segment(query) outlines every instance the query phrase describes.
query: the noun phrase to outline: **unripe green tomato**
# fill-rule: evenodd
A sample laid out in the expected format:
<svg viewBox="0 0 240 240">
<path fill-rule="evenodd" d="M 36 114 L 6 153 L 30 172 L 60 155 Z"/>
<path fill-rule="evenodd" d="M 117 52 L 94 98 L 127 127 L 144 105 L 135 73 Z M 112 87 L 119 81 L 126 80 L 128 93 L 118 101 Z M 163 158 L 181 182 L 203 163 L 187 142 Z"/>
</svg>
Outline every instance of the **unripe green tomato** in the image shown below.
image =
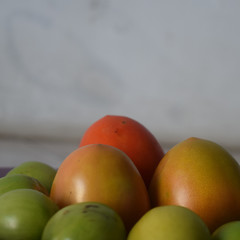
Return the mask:
<svg viewBox="0 0 240 240">
<path fill-rule="evenodd" d="M 95 240 L 126 240 L 126 232 L 123 221 L 117 213 L 113 209 L 106 205 L 96 202 L 83 202 L 67 206 L 58 211 L 49 221 L 46 226 L 43 232 L 42 240 Z"/>
<path fill-rule="evenodd" d="M 30 189 L 18 189 L 7 192 L 0 196 L 0 239 L 9 240 L 36 240 L 41 239 L 42 232 L 46 224 L 50 218 L 54 213 L 58 211 L 58 207 L 49 197 L 42 193 L 36 190 Z"/>
</svg>

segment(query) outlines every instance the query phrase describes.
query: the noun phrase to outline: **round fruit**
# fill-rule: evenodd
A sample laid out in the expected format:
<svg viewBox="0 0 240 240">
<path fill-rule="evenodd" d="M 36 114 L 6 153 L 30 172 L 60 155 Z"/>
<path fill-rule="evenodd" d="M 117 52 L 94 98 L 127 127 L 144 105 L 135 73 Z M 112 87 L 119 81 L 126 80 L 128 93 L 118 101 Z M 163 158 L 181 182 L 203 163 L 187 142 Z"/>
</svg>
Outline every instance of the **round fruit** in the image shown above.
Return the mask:
<svg viewBox="0 0 240 240">
<path fill-rule="evenodd" d="M 84 146 L 90 144 L 105 144 L 113 146 L 121 150 L 127 154 L 134 163 L 142 176 L 147 187 L 149 184 L 155 169 L 162 158 L 164 154 L 162 149 L 158 141 L 148 129 L 138 122 L 130 118 L 123 116 L 107 115 L 94 123 L 87 129 L 82 138 L 79 147 Z"/>
<path fill-rule="evenodd" d="M 122 218 L 128 229 L 150 208 L 149 196 L 145 185 L 140 174 L 134 164 L 126 154 L 117 148 L 108 145 L 98 144 L 93 144 L 79 148 L 71 153 L 62 163 L 59 168 L 55 177 L 50 194 L 50 197 L 61 207 L 76 203 L 90 201 L 99 202 L 107 205 L 113 208 Z"/>
<path fill-rule="evenodd" d="M 200 216 L 205 221 L 211 232 L 223 224 L 230 221 L 239 220 L 240 216 L 240 168 L 238 163 L 229 153 L 216 143 L 207 140 L 196 138 L 189 138 L 175 146 L 167 152 L 157 168 L 153 177 L 149 190 L 150 196 L 153 206 L 164 205 L 178 205 L 186 207 L 192 210 Z"/>
<path fill-rule="evenodd" d="M 36 178 L 50 193 L 51 185 L 56 173 L 56 169 L 49 165 L 41 162 L 35 161 L 26 161 L 28 162 L 24 162 L 18 166 L 14 168 L 8 172 L 7 176 L 17 174 L 22 174 L 30 176 Z"/>
<path fill-rule="evenodd" d="M 39 191 L 47 195 L 49 194 L 45 187 L 36 179 L 32 177 L 25 175 L 21 174 L 17 174 L 15 175 L 11 175 L 0 178 L 0 196 L 3 194 L 12 190 L 19 189 L 34 189 Z"/>
<path fill-rule="evenodd" d="M 9 240 L 26 240 L 41 239 L 42 232 L 46 224 L 50 218 L 58 209 L 57 205 L 48 197 L 44 194 L 36 190 L 30 189 L 16 189 L 8 192 L 0 196 L 0 239 Z"/>
<path fill-rule="evenodd" d="M 210 240 L 211 238 L 210 232 L 205 224 L 199 216 L 190 210 L 186 208 L 178 206 L 162 206 L 153 208 L 144 215 L 134 226 L 130 232 L 127 239 L 130 240 L 168 240 L 166 239 L 173 240 Z"/>
<path fill-rule="evenodd" d="M 43 232 L 42 239 L 40 240 L 50 240 L 54 239 L 63 240 L 67 239 L 70 240 L 111 240 L 126 240 L 126 231 L 122 220 L 116 212 L 106 205 L 100 203 L 92 202 L 85 202 L 67 206 L 58 211 L 49 221 L 46 226 Z"/>
<path fill-rule="evenodd" d="M 225 224 L 216 229 L 212 235 L 212 240 L 239 240 L 240 238 L 240 221 L 233 221 L 231 222 L 225 223 Z"/>
</svg>

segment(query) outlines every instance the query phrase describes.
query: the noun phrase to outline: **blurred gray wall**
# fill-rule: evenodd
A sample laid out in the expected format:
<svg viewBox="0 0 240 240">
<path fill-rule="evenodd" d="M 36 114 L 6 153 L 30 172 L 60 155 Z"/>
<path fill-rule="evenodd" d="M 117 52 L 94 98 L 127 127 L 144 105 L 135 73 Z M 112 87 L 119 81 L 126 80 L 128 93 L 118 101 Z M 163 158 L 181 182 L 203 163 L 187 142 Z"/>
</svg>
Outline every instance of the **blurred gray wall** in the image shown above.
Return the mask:
<svg viewBox="0 0 240 240">
<path fill-rule="evenodd" d="M 0 5 L 0 136 L 29 137 L 52 139 L 78 139 L 89 125 L 106 114 L 116 114 L 129 116 L 139 121 L 152 131 L 162 143 L 175 143 L 191 136 L 207 138 L 229 147 L 240 147 L 240 132 L 239 128 L 240 112 L 240 13 L 240 1 L 222 1 L 218 0 L 186 1 L 124 0 L 120 1 L 100 0 L 71 0 L 67 1 L 47 0 L 36 1 L 32 0 L 1 0 Z"/>
</svg>

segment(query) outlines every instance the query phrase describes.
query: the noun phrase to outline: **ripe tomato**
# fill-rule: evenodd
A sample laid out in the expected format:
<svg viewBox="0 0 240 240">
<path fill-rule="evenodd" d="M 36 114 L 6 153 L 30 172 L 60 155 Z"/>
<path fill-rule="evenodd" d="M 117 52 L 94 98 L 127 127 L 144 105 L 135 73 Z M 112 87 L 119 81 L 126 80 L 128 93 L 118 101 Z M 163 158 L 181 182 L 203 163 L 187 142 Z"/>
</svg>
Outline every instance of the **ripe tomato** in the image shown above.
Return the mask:
<svg viewBox="0 0 240 240">
<path fill-rule="evenodd" d="M 200 216 L 204 221 L 212 232 L 217 228 L 227 222 L 240 219 L 240 168 L 238 163 L 226 150 L 216 143 L 205 139 L 191 137 L 177 144 L 171 149 L 166 154 L 157 168 L 152 179 L 149 189 L 150 198 L 153 206 L 170 205 L 178 205 L 189 208 Z"/>
<path fill-rule="evenodd" d="M 100 144 L 92 144 L 77 149 L 68 155 L 59 167 L 52 185 L 52 188 L 50 194 L 50 198 L 57 203 L 61 208 L 71 204 L 88 201 L 99 202 L 107 205 L 114 209 L 121 217 L 128 231 L 144 213 L 150 209 L 150 202 L 147 190 L 142 178 L 137 169 L 129 157 L 122 151 L 112 146 Z"/>
<path fill-rule="evenodd" d="M 163 150 L 159 143 L 152 133 L 148 129 L 138 122 L 128 117 L 122 116 L 111 115 L 107 115 L 94 123 L 87 129 L 82 138 L 79 147 L 84 146 L 90 144 L 95 144 L 99 143 L 113 146 L 121 150 L 127 154 L 134 163 L 139 171 L 147 187 L 151 180 L 153 174 L 158 164 L 162 158 L 164 154 Z"/>
</svg>

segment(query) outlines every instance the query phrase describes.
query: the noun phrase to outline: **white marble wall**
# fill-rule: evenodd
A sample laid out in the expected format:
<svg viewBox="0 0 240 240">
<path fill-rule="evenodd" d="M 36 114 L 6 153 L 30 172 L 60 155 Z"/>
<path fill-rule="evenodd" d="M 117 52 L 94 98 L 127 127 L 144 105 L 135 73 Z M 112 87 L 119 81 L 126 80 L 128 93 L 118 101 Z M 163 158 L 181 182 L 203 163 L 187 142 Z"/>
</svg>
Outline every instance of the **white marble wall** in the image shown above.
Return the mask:
<svg viewBox="0 0 240 240">
<path fill-rule="evenodd" d="M 240 111 L 240 13 L 240 1 L 203 0 L 197 1 L 184 0 L 180 1 L 128 0 L 117 1 L 103 0 L 40 0 L 0 0 L 0 135 L 22 136 L 78 139 L 88 125 L 106 114 L 120 114 L 132 117 L 144 124 L 163 142 L 176 142 L 191 136 L 208 138 L 230 147 L 240 147 L 240 131 L 239 127 Z"/>
</svg>

